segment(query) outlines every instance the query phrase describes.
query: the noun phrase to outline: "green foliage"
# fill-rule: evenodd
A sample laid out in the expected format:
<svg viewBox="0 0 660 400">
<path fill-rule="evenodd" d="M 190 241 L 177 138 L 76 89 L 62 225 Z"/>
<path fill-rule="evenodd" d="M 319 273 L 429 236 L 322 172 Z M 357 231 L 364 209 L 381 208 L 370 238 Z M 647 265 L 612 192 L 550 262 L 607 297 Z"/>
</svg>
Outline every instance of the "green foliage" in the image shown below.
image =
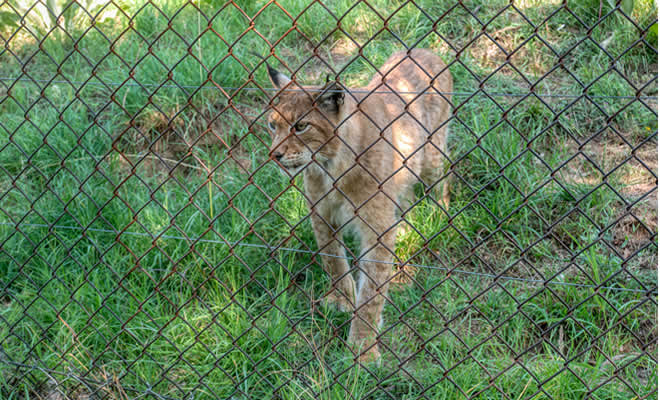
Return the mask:
<svg viewBox="0 0 660 400">
<path fill-rule="evenodd" d="M 102 396 L 123 398 L 149 390 L 175 398 L 222 398 L 345 399 L 347 389 L 354 398 L 526 398 L 543 393 L 559 398 L 628 399 L 656 388 L 657 362 L 644 354 L 653 340 L 658 298 L 644 293 L 585 288 L 576 285 L 632 286 L 657 284 L 657 244 L 635 220 L 621 238 L 618 220 L 624 207 L 646 222 L 653 216 L 633 187 L 656 182 L 644 169 L 616 165 L 625 158 L 641 159 L 657 145 L 657 117 L 637 100 L 597 97 L 636 95 L 621 73 L 640 87 L 654 79 L 657 54 L 637 40 L 640 32 L 617 12 L 592 29 L 592 38 L 617 57 L 617 72 L 610 71 L 612 60 L 583 36 L 584 26 L 564 10 L 541 24 L 556 7 L 546 2 L 526 2 L 525 14 L 540 27 L 535 29 L 504 1 L 415 1 L 369 1 L 373 7 L 344 0 L 325 3 L 204 0 L 193 4 L 161 0 L 102 8 L 101 2 L 53 2 L 53 15 L 35 7 L 26 17 L 35 37 L 18 28 L 17 14 L 0 5 L 0 29 L 16 33 L 0 53 L 0 75 L 24 78 L 12 85 L 0 85 L 0 244 L 0 347 L 0 393 L 7 398 L 44 398 L 36 382 L 59 378 L 64 388 L 86 394 L 79 382 L 64 377 L 79 375 L 107 383 Z M 329 283 L 317 260 L 304 253 L 257 247 L 278 244 L 293 250 L 316 249 L 300 180 L 284 177 L 268 159 L 269 138 L 260 115 L 267 100 L 259 91 L 223 92 L 216 87 L 267 86 L 266 72 L 249 50 L 268 55 L 271 50 L 304 82 L 318 82 L 331 67 L 349 84 L 363 84 L 392 52 L 413 45 L 430 47 L 448 61 L 455 83 L 455 118 L 450 127 L 450 151 L 455 173 L 449 210 L 439 208 L 434 193 L 423 192 L 405 219 L 414 227 L 398 237 L 396 253 L 401 261 L 431 267 L 418 269 L 410 286 L 393 285 L 385 311 L 384 358 L 381 366 L 357 367 L 344 344 L 350 317 L 318 304 Z M 646 28 L 658 14 L 653 1 L 640 0 L 633 3 L 632 18 Z M 567 6 L 589 24 L 598 20 L 599 1 L 569 1 Z M 487 30 L 511 53 L 508 59 L 483 38 L 480 21 L 490 21 Z M 497 93 L 528 94 L 530 81 L 536 94 L 592 95 L 590 99 L 501 95 Z M 26 371 L 2 360 L 5 356 L 14 363 L 40 366 L 19 384 L 11 378 Z M 60 28 L 46 36 L 60 14 L 69 39 Z M 640 252 L 626 261 L 611 248 Z M 97 14 L 95 30 L 79 4 Z M 657 25 L 646 33 L 648 42 L 657 46 Z M 562 54 L 563 69 L 553 69 L 558 59 L 545 42 Z M 641 94 L 655 95 L 658 85 L 651 83 Z M 617 5 L 603 1 L 603 16 Z M 545 41 L 522 41 L 536 33 Z M 569 285 L 533 283 L 549 279 Z M 618 8 L 627 12 L 631 2 L 623 1 Z M 620 145 L 622 137 L 636 150 Z M 604 384 L 615 372 L 620 379 Z M 500 67 L 507 60 L 516 70 Z M 602 131 L 607 123 L 618 132 Z"/>
<path fill-rule="evenodd" d="M 653 47 L 657 49 L 658 45 L 658 25 L 656 21 L 649 29 L 646 38 Z"/>
<path fill-rule="evenodd" d="M 47 0 L 43 2 L 34 2 L 26 0 L 16 0 L 12 5 L 11 11 L 0 11 L 0 31 L 7 26 L 16 27 L 20 26 L 22 19 L 29 28 L 43 35 L 53 30 L 57 35 L 61 35 L 65 32 L 71 34 L 88 28 L 96 23 L 102 24 L 108 20 L 115 18 L 120 10 L 127 10 L 130 2 L 126 0 L 113 1 L 111 6 L 106 1 L 96 0 Z M 55 29 L 57 26 L 63 30 Z"/>
</svg>

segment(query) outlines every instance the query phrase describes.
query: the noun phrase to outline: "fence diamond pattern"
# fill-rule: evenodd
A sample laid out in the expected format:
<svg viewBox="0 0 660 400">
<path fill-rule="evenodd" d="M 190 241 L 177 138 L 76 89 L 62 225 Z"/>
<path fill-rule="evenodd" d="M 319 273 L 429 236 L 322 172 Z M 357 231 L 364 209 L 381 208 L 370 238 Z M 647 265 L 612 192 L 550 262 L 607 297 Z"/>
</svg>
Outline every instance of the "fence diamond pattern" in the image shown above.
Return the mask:
<svg viewBox="0 0 660 400">
<path fill-rule="evenodd" d="M 69 399 L 223 399 L 656 398 L 657 376 L 657 9 L 653 1 L 346 1 L 82 1 L 0 0 L 0 371 L 2 398 Z M 321 301 L 330 286 L 313 233 L 302 174 L 283 174 L 271 157 L 267 117 L 283 92 L 269 84 L 265 61 L 293 77 L 297 91 L 335 78 L 345 88 L 362 87 L 394 51 L 427 48 L 444 59 L 453 78 L 454 90 L 429 94 L 452 100 L 446 170 L 433 187 L 451 183 L 450 205 L 441 204 L 429 188 L 416 187 L 416 198 L 402 216 L 404 228 L 397 235 L 382 326 L 378 334 L 380 361 L 363 363 L 347 338 L 354 315 L 332 309 Z M 354 273 L 365 260 L 355 236 L 336 233 Z M 373 94 L 347 89 L 347 95 L 378 96 Z M 404 100 L 421 93 L 398 93 Z"/>
</svg>

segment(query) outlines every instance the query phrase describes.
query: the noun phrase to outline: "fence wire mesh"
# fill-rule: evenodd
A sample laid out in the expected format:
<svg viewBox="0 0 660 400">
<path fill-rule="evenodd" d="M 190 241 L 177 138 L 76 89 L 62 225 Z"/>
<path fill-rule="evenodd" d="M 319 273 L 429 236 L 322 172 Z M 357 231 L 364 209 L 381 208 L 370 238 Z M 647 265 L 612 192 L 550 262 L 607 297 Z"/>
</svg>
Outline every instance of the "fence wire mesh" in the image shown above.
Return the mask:
<svg viewBox="0 0 660 400">
<path fill-rule="evenodd" d="M 543 0 L 515 1 L 390 0 L 320 1 L 79 1 L 1 0 L 0 5 L 0 392 L 3 398 L 66 399 L 416 399 L 657 398 L 657 7 L 654 1 Z"/>
</svg>

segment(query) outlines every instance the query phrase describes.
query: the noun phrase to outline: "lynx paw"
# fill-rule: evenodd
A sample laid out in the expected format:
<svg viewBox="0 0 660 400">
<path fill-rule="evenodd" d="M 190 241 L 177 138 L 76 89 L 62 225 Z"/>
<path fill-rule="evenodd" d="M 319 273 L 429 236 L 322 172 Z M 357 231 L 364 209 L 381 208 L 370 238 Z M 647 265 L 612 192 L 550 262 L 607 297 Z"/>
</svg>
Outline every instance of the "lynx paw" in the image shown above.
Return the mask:
<svg viewBox="0 0 660 400">
<path fill-rule="evenodd" d="M 358 362 L 361 364 L 366 364 L 375 363 L 380 365 L 381 359 L 381 355 L 377 343 L 371 347 L 359 353 Z"/>
<path fill-rule="evenodd" d="M 345 312 L 351 312 L 355 309 L 352 303 L 345 295 L 336 290 L 333 290 L 323 298 L 323 303 L 329 306 L 336 308 L 340 311 Z"/>
<path fill-rule="evenodd" d="M 349 342 L 352 348 L 355 355 L 357 355 L 357 360 L 360 364 L 364 364 L 375 363 L 380 364 L 381 355 L 380 353 L 378 344 L 372 340 L 360 340 L 356 342 L 349 337 Z"/>
<path fill-rule="evenodd" d="M 372 332 L 363 332 L 359 335 L 353 324 L 349 333 L 348 342 L 353 351 L 358 357 L 358 361 L 362 364 L 375 362 L 380 363 L 380 359 L 381 355 L 376 337 Z"/>
</svg>

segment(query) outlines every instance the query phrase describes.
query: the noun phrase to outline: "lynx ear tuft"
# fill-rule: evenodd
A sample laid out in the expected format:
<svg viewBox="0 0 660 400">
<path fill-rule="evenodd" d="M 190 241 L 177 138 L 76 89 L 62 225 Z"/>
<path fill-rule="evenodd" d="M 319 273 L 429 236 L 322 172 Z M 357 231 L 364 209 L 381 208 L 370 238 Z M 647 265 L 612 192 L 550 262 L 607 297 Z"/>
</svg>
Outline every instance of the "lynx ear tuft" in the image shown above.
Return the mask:
<svg viewBox="0 0 660 400">
<path fill-rule="evenodd" d="M 315 101 L 318 106 L 325 111 L 336 113 L 338 112 L 340 108 L 344 103 L 345 92 L 343 88 L 339 83 L 335 81 L 331 81 L 326 84 L 322 89 L 321 87 L 321 92 L 318 96 Z"/>
<path fill-rule="evenodd" d="M 266 63 L 270 79 L 274 87 L 280 89 L 290 83 L 291 79 L 282 73 L 278 71 L 273 68 L 267 63 Z"/>
</svg>

